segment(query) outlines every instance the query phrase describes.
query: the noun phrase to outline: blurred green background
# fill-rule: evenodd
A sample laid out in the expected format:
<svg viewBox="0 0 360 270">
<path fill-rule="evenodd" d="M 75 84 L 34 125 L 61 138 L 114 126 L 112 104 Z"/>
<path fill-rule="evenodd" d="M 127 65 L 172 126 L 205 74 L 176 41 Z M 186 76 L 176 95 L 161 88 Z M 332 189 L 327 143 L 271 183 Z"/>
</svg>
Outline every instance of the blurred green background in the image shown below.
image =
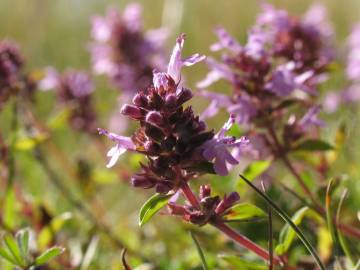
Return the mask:
<svg viewBox="0 0 360 270">
<path fill-rule="evenodd" d="M 137 217 L 139 209 L 150 193 L 131 188 L 126 181 L 119 180 L 115 170 L 106 170 L 104 157 L 106 153 L 104 149 L 99 149 L 87 135 L 75 132 L 70 129 L 60 128 L 54 132 L 52 142 L 56 147 L 48 145 L 48 160 L 56 170 L 68 187 L 93 209 L 95 215 L 103 222 L 109 225 L 121 239 L 134 249 L 140 250 L 155 262 L 162 269 L 200 269 L 200 262 L 194 246 L 187 231 L 188 226 L 175 219 L 159 215 L 143 228 L 138 228 Z M 40 69 L 47 66 L 53 66 L 60 70 L 71 67 L 90 70 L 89 54 L 87 48 L 90 38 L 90 17 L 95 14 L 103 15 L 109 6 L 118 7 L 121 11 L 129 1 L 81 0 L 0 0 L 0 39 L 8 38 L 16 41 L 20 44 L 27 61 L 27 70 Z M 170 50 L 177 35 L 182 32 L 186 33 L 185 55 L 195 52 L 210 54 L 208 47 L 216 40 L 212 30 L 215 26 L 222 25 L 243 43 L 248 29 L 254 21 L 259 8 L 259 2 L 251 0 L 226 0 L 222 1 L 208 0 L 145 0 L 137 1 L 143 5 L 144 29 L 156 28 L 165 23 L 174 24 L 175 28 L 168 40 L 167 48 Z M 56 240 L 70 251 L 78 249 L 85 250 L 92 236 L 97 234 L 86 219 L 67 202 L 54 186 L 49 183 L 46 176 L 33 157 L 31 152 L 18 152 L 16 156 L 17 170 L 16 183 L 20 186 L 27 199 L 36 206 L 43 205 L 54 216 L 69 211 L 74 215 L 60 230 Z M 331 121 L 324 131 L 324 137 L 334 141 L 334 132 L 342 122 L 347 125 L 345 149 L 332 169 L 338 175 L 348 172 L 351 176 L 348 183 L 352 193 L 347 209 L 354 214 L 360 205 L 360 200 L 356 194 L 360 194 L 360 188 L 358 183 L 360 154 L 358 110 L 354 107 L 350 110 L 342 111 L 331 117 L 323 116 Z M 323 2 L 329 10 L 329 17 L 335 27 L 338 45 L 342 45 L 353 24 L 360 19 L 360 0 L 329 0 Z M 89 269 L 121 269 L 120 258 L 120 250 L 112 245 L 103 235 L 93 261 Z M 225 242 L 225 238 L 210 228 L 200 229 L 190 227 L 199 231 L 199 238 L 208 253 L 209 263 L 221 269 L 227 269 L 223 264 L 218 265 L 215 254 L 221 246 L 222 251 L 233 250 L 233 246 Z M 110 89 L 105 78 L 97 78 L 96 103 L 100 116 L 101 124 L 106 127 L 108 118 L 115 108 L 117 92 Z M 56 102 L 53 93 L 37 93 L 37 102 L 34 107 L 37 117 L 46 123 L 53 117 Z M 294 14 L 302 14 L 314 1 L 296 0 L 268 1 Z M 249 224 L 242 224 L 237 227 L 259 243 L 266 243 L 266 225 L 260 222 L 259 227 Z M 203 63 L 184 71 L 189 86 L 194 87 L 195 83 L 205 75 L 208 70 Z M 83 162 L 92 168 L 91 177 L 80 179 L 66 170 L 61 160 L 66 164 L 76 167 Z M 228 192 L 237 184 L 234 176 L 210 179 L 217 187 L 218 192 Z M 171 20 L 177 17 L 168 6 L 164 14 L 164 5 L 184 5 L 179 24 Z M 123 165 L 137 169 L 139 158 L 135 155 L 127 155 L 122 160 Z M 3 131 L 8 131 L 10 108 L 6 107 L 0 118 Z M 325 86 L 332 90 L 342 86 L 342 77 L 338 76 Z M 19 227 L 31 226 L 30 222 L 16 215 L 14 223 Z M 290 208 L 297 203 L 281 201 L 281 191 L 273 190 L 274 194 L 285 207 Z M 201 101 L 195 108 L 199 113 L 205 103 Z M 243 188 L 241 196 L 245 199 L 251 196 Z M 140 264 L 130 254 L 130 260 L 133 265 Z M 211 123 L 217 128 L 222 124 L 215 119 Z M 285 177 L 286 173 L 280 171 L 278 175 Z M 298 252 L 305 252 L 300 245 Z M 61 149 L 62 154 L 56 153 L 57 149 Z M 281 225 L 280 221 L 276 221 L 276 226 Z M 215 89 L 220 92 L 226 89 Z M 175 8 L 175 13 L 180 10 Z"/>
</svg>

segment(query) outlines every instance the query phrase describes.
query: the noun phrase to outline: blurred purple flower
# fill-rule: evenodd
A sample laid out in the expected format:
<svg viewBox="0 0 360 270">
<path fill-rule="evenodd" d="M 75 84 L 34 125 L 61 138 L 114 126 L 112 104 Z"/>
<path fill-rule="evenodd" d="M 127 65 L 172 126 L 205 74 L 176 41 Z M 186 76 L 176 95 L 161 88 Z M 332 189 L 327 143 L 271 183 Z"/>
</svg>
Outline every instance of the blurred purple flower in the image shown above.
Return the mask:
<svg viewBox="0 0 360 270">
<path fill-rule="evenodd" d="M 96 16 L 92 17 L 92 37 L 93 41 L 90 45 L 94 74 L 104 74 L 108 76 L 114 86 L 128 93 L 134 93 L 139 90 L 145 88 L 151 84 L 152 72 L 155 69 L 161 69 L 164 65 L 164 59 L 162 51 L 163 44 L 167 36 L 165 29 L 152 30 L 147 33 L 142 33 L 141 8 L 140 4 L 129 4 L 121 15 L 115 8 L 110 8 L 104 17 Z"/>
<path fill-rule="evenodd" d="M 13 42 L 6 40 L 2 40 L 0 43 L 0 109 L 10 97 L 15 95 L 20 92 L 24 94 L 31 94 L 34 89 L 34 84 L 29 77 L 23 74 L 22 70 L 24 63 L 23 58 L 19 50 L 18 45 Z"/>
<path fill-rule="evenodd" d="M 354 26 L 352 31 L 348 39 L 348 48 L 349 50 L 347 64 L 347 68 L 346 70 L 348 79 L 355 81 L 360 81 L 360 23 L 359 23 Z"/>
<path fill-rule="evenodd" d="M 313 76 L 313 72 L 309 71 L 299 75 L 296 75 L 293 70 L 294 70 L 294 63 L 291 62 L 277 67 L 273 73 L 270 81 L 265 85 L 265 89 L 266 89 L 274 93 L 278 96 L 282 97 L 289 96 L 293 91 L 297 89 L 302 90 L 309 92 L 314 92 L 304 83 Z"/>
<path fill-rule="evenodd" d="M 45 76 L 39 83 L 39 89 L 46 91 L 53 89 L 56 90 L 60 102 L 69 106 L 71 110 L 70 123 L 74 129 L 81 130 L 91 133 L 95 132 L 96 128 L 96 113 L 93 104 L 92 95 L 91 95 L 94 90 L 94 85 L 89 74 L 83 71 L 74 70 L 70 69 L 61 74 L 52 67 L 48 67 L 45 71 Z"/>
<path fill-rule="evenodd" d="M 318 114 L 320 111 L 320 106 L 313 106 L 315 107 L 311 107 L 304 116 L 300 119 L 298 125 L 299 123 L 300 128 L 305 130 L 312 126 L 315 126 L 322 127 L 326 124 L 323 121 L 318 118 Z"/>
</svg>

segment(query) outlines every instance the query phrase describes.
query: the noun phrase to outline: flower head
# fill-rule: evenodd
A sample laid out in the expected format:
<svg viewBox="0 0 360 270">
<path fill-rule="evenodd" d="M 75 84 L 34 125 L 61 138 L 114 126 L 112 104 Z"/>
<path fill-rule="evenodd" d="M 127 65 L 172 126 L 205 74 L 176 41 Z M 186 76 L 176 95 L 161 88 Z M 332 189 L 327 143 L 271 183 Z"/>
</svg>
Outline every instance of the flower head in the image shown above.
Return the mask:
<svg viewBox="0 0 360 270">
<path fill-rule="evenodd" d="M 28 78 L 25 77 L 22 73 L 23 62 L 24 64 L 23 58 L 20 53 L 18 46 L 14 43 L 7 40 L 2 40 L 4 41 L 0 41 L 0 108 L 8 100 L 10 96 L 15 95 L 20 90 L 24 88 L 30 91 Z"/>
<path fill-rule="evenodd" d="M 141 126 L 130 139 L 110 133 L 100 132 L 118 143 L 109 153 L 112 157 L 109 165 L 113 165 L 115 160 L 126 150 L 136 151 L 147 156 L 148 164 L 142 164 L 142 171 L 132 177 L 132 184 L 137 187 L 150 188 L 154 187 L 157 192 L 164 193 L 177 188 L 187 179 L 205 172 L 214 171 L 208 167 L 212 166 L 217 173 L 223 175 L 228 174 L 227 163 L 235 165 L 238 161 L 228 152 L 228 148 L 237 148 L 246 143 L 244 139 L 237 140 L 232 137 L 228 137 L 224 134 L 231 126 L 234 121 L 234 115 L 215 137 L 212 130 L 207 130 L 205 123 L 199 117 L 195 115 L 191 107 L 185 107 L 184 103 L 192 98 L 192 92 L 188 89 L 180 86 L 181 67 L 195 64 L 205 58 L 197 53 L 183 60 L 181 56 L 185 35 L 181 35 L 177 40 L 170 59 L 167 72 L 155 71 L 153 75 L 153 84 L 145 90 L 140 91 L 133 97 L 132 104 L 126 104 L 121 108 L 121 113 L 138 122 Z"/>
<path fill-rule="evenodd" d="M 56 90 L 60 102 L 69 106 L 71 110 L 70 121 L 71 126 L 75 129 L 93 133 L 96 129 L 96 113 L 93 105 L 92 94 L 94 86 L 90 76 L 85 71 L 71 70 L 66 70 L 63 74 L 59 74 L 54 68 L 46 68 L 46 75 L 39 83 L 39 87 L 44 91 L 52 89 Z"/>
<path fill-rule="evenodd" d="M 150 85 L 152 77 L 152 70 L 162 68 L 164 64 L 162 48 L 166 35 L 164 30 L 159 30 L 143 33 L 141 17 L 142 10 L 140 4 L 130 4 L 125 9 L 121 15 L 115 8 L 110 8 L 104 17 L 98 16 L 94 16 L 92 20 L 92 37 L 93 41 L 90 46 L 91 55 L 92 57 L 93 69 L 96 74 L 104 74 L 108 76 L 114 86 L 128 93 L 133 93 Z"/>
<path fill-rule="evenodd" d="M 211 196 L 211 187 L 208 185 L 201 185 L 199 195 L 200 203 L 200 207 L 199 209 L 189 205 L 180 205 L 173 202 L 168 203 L 168 207 L 170 214 L 180 216 L 186 221 L 200 226 L 204 225 L 208 223 L 220 222 L 225 221 L 224 217 L 230 209 L 233 206 L 240 200 L 240 196 L 237 192 L 233 192 L 228 195 L 224 195 L 223 200 L 218 196 Z"/>
</svg>

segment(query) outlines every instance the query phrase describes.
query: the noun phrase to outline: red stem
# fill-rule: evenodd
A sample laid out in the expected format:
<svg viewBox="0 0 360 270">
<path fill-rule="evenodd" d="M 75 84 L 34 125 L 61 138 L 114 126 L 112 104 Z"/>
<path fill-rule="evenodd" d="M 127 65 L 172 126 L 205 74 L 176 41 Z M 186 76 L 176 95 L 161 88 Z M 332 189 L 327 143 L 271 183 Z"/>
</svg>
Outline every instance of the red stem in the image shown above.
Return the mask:
<svg viewBox="0 0 360 270">
<path fill-rule="evenodd" d="M 244 236 L 235 231 L 228 226 L 222 222 L 217 222 L 212 225 L 221 231 L 231 239 L 240 245 L 253 252 L 265 260 L 269 260 L 270 256 L 267 250 L 264 249 L 260 246 L 256 244 Z M 181 187 L 184 197 L 189 201 L 191 205 L 197 208 L 201 208 L 198 200 L 190 188 L 187 182 L 184 181 Z M 281 259 L 274 255 L 274 261 L 277 265 L 281 263 Z"/>
<path fill-rule="evenodd" d="M 270 256 L 267 250 L 256 244 L 244 236 L 235 231 L 225 224 L 223 223 L 216 223 L 212 225 L 221 231 L 231 239 L 242 246 L 249 250 L 250 250 L 255 253 L 259 256 L 263 258 L 265 260 L 269 261 L 270 257 Z M 274 256 L 273 261 L 277 264 L 281 264 L 281 260 L 278 256 Z"/>
</svg>

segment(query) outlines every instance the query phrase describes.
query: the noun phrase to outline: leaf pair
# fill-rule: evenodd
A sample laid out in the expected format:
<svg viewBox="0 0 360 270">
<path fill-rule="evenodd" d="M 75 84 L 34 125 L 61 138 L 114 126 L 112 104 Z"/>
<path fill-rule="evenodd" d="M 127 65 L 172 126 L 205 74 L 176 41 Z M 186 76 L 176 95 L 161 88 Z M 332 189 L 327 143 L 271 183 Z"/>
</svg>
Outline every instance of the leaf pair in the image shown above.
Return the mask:
<svg viewBox="0 0 360 270">
<path fill-rule="evenodd" d="M 27 269 L 32 266 L 38 266 L 43 265 L 62 253 L 65 249 L 58 247 L 53 247 L 47 250 L 39 256 L 35 258 L 32 257 L 29 251 L 29 230 L 25 229 L 20 231 L 14 236 L 8 233 L 3 236 L 3 245 L 0 249 L 0 257 L 6 260 L 10 263 L 23 269 Z"/>
</svg>

